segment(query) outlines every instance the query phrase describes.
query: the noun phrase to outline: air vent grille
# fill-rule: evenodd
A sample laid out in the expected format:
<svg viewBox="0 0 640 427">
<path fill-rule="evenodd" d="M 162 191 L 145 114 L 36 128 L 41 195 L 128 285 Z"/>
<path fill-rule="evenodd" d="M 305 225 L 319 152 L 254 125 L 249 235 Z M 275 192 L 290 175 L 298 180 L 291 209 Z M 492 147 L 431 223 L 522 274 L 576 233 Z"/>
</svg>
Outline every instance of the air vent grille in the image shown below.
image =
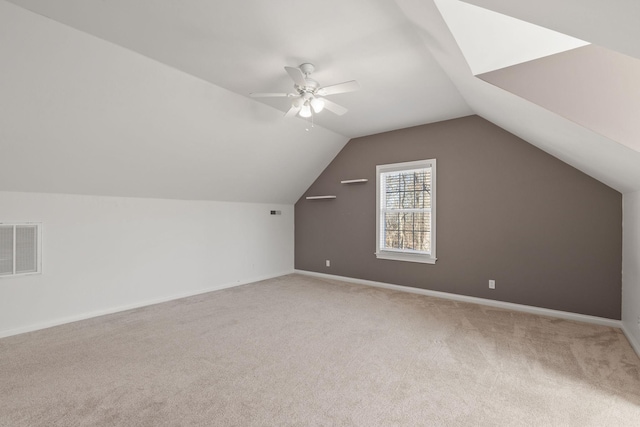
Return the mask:
<svg viewBox="0 0 640 427">
<path fill-rule="evenodd" d="M 13 241 L 14 233 L 14 226 L 0 225 L 0 276 L 11 275 L 13 274 L 13 262 L 14 258 L 13 251 L 14 245 Z"/>
<path fill-rule="evenodd" d="M 37 272 L 37 226 L 30 225 L 28 226 L 16 226 L 16 254 L 15 258 L 16 268 L 15 274 L 33 273 Z"/>
<path fill-rule="evenodd" d="M 41 264 L 41 224 L 37 223 L 0 223 L 0 277 L 14 276 L 21 275 L 39 273 Z"/>
</svg>

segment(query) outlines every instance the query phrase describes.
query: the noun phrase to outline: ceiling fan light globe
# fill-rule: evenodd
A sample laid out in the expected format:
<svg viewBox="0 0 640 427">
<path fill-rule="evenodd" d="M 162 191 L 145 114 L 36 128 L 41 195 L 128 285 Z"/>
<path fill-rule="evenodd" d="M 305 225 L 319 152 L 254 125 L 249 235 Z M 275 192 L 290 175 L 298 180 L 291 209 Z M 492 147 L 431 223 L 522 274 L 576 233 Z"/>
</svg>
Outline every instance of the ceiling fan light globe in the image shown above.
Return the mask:
<svg viewBox="0 0 640 427">
<path fill-rule="evenodd" d="M 315 98 L 310 101 L 311 108 L 312 107 L 314 112 L 316 113 L 320 113 L 324 108 L 325 104 L 324 100 L 320 98 Z"/>
<path fill-rule="evenodd" d="M 301 107 L 299 114 L 300 117 L 307 118 L 311 117 L 312 114 L 310 106 L 307 104 L 306 104 Z"/>
</svg>

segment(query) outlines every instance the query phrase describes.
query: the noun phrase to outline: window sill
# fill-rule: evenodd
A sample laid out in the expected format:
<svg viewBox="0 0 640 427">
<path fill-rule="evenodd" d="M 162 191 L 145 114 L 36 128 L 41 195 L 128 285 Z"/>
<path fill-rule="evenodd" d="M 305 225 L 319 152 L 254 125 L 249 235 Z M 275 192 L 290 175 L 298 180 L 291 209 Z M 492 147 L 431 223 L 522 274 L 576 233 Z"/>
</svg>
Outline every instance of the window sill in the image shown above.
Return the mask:
<svg viewBox="0 0 640 427">
<path fill-rule="evenodd" d="M 4 279 L 14 278 L 18 278 L 26 276 L 38 275 L 42 275 L 42 271 L 37 271 L 35 272 L 22 273 L 12 274 L 6 274 L 0 275 L 0 281 Z"/>
<path fill-rule="evenodd" d="M 401 261 L 431 264 L 435 264 L 437 259 L 433 257 L 426 255 L 422 255 L 406 253 L 391 252 L 385 251 L 375 252 L 376 258 L 381 259 Z"/>
</svg>

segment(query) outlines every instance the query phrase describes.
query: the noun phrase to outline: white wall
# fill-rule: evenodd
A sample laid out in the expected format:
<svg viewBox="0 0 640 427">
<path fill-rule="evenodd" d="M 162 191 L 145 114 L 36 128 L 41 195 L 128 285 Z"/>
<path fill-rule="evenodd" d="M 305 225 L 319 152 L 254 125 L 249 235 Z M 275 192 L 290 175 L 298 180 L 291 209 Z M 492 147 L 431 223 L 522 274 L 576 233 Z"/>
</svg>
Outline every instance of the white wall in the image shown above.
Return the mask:
<svg viewBox="0 0 640 427">
<path fill-rule="evenodd" d="M 640 192 L 623 194 L 623 269 L 622 302 L 622 320 L 624 329 L 627 336 L 638 354 L 640 355 L 640 326 L 639 322 L 640 318 Z"/>
<path fill-rule="evenodd" d="M 5 336 L 101 314 L 281 275 L 293 272 L 294 206 L 202 201 L 188 201 L 51 194 L 0 192 L 0 221 L 39 221 L 43 223 L 43 274 L 11 278 L 0 278 L 0 336 Z M 270 215 L 270 210 L 281 210 L 283 215 Z"/>
</svg>

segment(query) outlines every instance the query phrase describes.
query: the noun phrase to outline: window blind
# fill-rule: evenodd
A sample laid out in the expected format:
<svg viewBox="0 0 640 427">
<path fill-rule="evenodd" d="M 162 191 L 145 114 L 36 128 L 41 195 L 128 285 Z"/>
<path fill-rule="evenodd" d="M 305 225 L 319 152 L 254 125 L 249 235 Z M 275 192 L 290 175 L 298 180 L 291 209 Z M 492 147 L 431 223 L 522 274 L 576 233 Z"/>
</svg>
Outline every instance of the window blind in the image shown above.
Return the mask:
<svg viewBox="0 0 640 427">
<path fill-rule="evenodd" d="M 381 201 L 380 212 L 382 217 L 380 239 L 380 247 L 386 250 L 397 250 L 412 251 L 429 254 L 431 246 L 431 210 L 432 202 L 431 193 L 432 172 L 431 168 L 415 169 L 381 173 Z"/>
</svg>

